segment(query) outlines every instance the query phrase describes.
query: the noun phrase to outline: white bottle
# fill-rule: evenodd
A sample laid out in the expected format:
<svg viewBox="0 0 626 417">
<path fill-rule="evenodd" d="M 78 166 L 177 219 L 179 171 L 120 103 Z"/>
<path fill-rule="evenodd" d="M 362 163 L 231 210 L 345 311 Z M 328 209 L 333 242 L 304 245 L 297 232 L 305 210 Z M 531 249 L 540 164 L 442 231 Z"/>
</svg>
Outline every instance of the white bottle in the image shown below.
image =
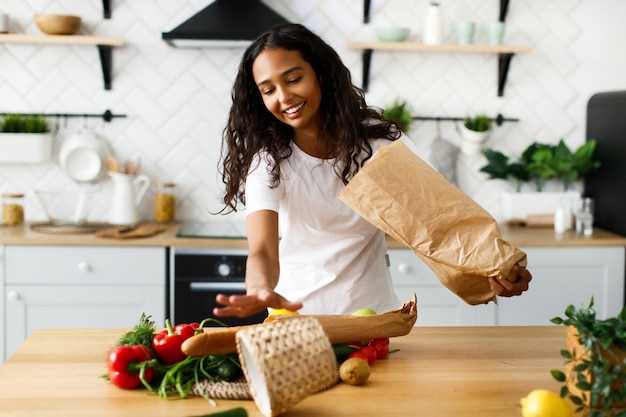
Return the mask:
<svg viewBox="0 0 626 417">
<path fill-rule="evenodd" d="M 438 2 L 431 2 L 424 21 L 423 43 L 427 45 L 436 45 L 442 43 L 443 26 L 441 14 Z"/>
<path fill-rule="evenodd" d="M 568 229 L 567 226 L 566 209 L 562 206 L 557 206 L 554 216 L 554 229 L 555 233 L 560 234 L 564 233 Z"/>
</svg>

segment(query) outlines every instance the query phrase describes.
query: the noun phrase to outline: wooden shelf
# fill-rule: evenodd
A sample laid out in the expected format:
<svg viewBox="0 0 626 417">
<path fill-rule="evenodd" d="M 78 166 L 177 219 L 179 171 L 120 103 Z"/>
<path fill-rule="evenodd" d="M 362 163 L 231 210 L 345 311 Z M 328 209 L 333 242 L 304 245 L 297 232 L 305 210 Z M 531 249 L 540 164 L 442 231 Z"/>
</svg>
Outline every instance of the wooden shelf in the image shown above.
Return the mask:
<svg viewBox="0 0 626 417">
<path fill-rule="evenodd" d="M 0 34 L 0 43 L 29 44 L 54 45 L 76 45 L 97 46 L 99 53 L 101 64 L 105 89 L 110 91 L 111 87 L 112 55 L 112 48 L 125 45 L 123 39 L 99 36 L 65 35 L 38 35 L 16 34 Z"/>
<path fill-rule="evenodd" d="M 419 43 L 407 42 L 353 42 L 349 44 L 349 48 L 363 50 L 363 90 L 367 91 L 369 84 L 369 76 L 371 64 L 371 58 L 374 50 L 391 51 L 424 52 L 467 53 L 486 53 L 498 55 L 498 96 L 503 96 L 504 86 L 505 86 L 511 59 L 516 53 L 528 53 L 532 51 L 532 48 L 527 46 L 520 46 L 500 45 L 496 46 L 486 45 L 461 45 L 451 44 L 427 45 Z"/>
<path fill-rule="evenodd" d="M 429 45 L 411 42 L 353 42 L 348 46 L 353 49 L 365 49 L 395 51 L 410 51 L 433 52 L 455 52 L 478 53 L 527 53 L 532 51 L 532 48 L 527 46 L 517 46 L 501 45 L 497 46 L 485 45 L 465 45 L 449 44 Z"/>
</svg>

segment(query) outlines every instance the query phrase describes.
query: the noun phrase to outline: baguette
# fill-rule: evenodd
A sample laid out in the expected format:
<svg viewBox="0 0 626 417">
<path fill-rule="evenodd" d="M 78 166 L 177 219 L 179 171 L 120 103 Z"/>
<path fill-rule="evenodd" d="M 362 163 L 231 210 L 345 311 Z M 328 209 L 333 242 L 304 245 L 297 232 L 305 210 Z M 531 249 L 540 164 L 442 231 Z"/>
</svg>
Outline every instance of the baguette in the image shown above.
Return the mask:
<svg viewBox="0 0 626 417">
<path fill-rule="evenodd" d="M 404 304 L 400 309 L 377 315 L 365 316 L 330 315 L 315 315 L 311 316 L 295 315 L 269 316 L 266 322 L 278 320 L 290 320 L 305 317 L 312 317 L 318 320 L 322 326 L 331 343 L 346 343 L 358 340 L 368 340 L 374 338 L 386 338 L 406 335 L 410 332 L 417 319 L 417 302 L 415 294 L 412 299 Z M 237 326 L 226 328 L 204 328 L 203 332 L 184 341 L 181 347 L 183 353 L 189 356 L 203 356 L 236 353 L 236 333 L 240 330 L 256 326 L 262 326 L 263 324 Z"/>
<path fill-rule="evenodd" d="M 202 333 L 193 336 L 185 340 L 181 346 L 182 352 L 189 356 L 197 356 L 220 355 L 233 353 L 237 353 L 236 346 L 236 333 L 240 330 L 248 328 L 256 325 L 249 325 L 247 326 L 237 326 L 225 328 L 204 328 Z"/>
</svg>

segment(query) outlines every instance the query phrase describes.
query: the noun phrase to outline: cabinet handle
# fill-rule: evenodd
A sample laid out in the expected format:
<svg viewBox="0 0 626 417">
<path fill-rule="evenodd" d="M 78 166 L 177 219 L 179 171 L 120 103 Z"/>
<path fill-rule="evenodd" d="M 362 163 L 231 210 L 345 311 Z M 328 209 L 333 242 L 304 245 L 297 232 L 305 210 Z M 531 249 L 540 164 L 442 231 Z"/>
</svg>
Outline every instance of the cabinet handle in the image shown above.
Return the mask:
<svg viewBox="0 0 626 417">
<path fill-rule="evenodd" d="M 82 261 L 84 262 L 79 262 L 78 266 L 78 270 L 83 273 L 88 272 L 91 270 L 91 266 L 86 262 Z"/>
<path fill-rule="evenodd" d="M 7 294 L 7 298 L 12 301 L 16 301 L 20 298 L 18 292 L 14 291 L 9 291 Z"/>
<path fill-rule="evenodd" d="M 398 266 L 398 272 L 402 274 L 406 274 L 410 272 L 410 268 L 409 264 L 405 263 L 400 263 Z"/>
</svg>

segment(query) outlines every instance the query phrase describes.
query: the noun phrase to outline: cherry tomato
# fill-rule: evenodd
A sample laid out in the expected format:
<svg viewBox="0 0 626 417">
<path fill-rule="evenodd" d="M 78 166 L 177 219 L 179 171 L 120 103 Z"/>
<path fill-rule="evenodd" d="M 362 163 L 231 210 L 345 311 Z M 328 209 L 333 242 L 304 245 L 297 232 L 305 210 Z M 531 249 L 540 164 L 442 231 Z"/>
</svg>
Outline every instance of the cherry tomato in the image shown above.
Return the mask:
<svg viewBox="0 0 626 417">
<path fill-rule="evenodd" d="M 387 358 L 389 351 L 389 339 L 372 339 L 368 345 L 375 349 L 376 353 L 376 360 Z"/>
<path fill-rule="evenodd" d="M 351 353 L 348 357 L 349 358 L 357 358 L 365 360 L 369 365 L 369 360 L 367 356 L 359 349 Z"/>
<path fill-rule="evenodd" d="M 366 356 L 368 364 L 371 366 L 376 360 L 377 354 L 375 348 L 371 346 L 365 346 L 361 348 L 360 348 L 358 352 L 360 352 Z"/>
</svg>

